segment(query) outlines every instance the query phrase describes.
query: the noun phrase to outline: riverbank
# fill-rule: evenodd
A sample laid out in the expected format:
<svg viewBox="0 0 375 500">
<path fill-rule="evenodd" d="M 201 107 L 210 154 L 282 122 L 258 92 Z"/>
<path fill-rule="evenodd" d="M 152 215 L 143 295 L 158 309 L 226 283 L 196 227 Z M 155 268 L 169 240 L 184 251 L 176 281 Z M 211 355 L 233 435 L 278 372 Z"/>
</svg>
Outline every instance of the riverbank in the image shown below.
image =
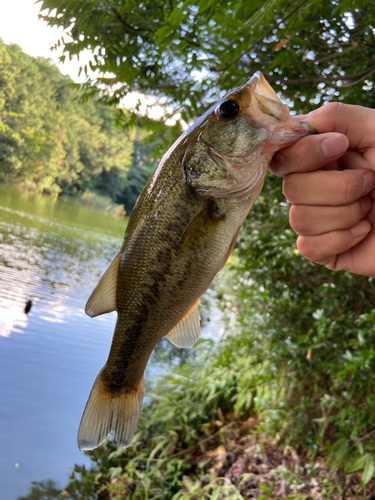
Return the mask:
<svg viewBox="0 0 375 500">
<path fill-rule="evenodd" d="M 65 196 L 67 195 L 60 196 L 60 200 L 69 200 L 70 202 L 79 204 L 84 206 L 90 209 L 102 212 L 115 217 L 125 217 L 126 213 L 124 206 L 113 202 L 110 197 L 103 196 L 93 192 L 89 191 L 85 191 L 84 193 L 78 194 L 75 196 Z"/>
<path fill-rule="evenodd" d="M 30 185 L 7 182 L 1 182 L 1 185 L 6 186 L 10 186 L 21 191 L 35 193 L 44 197 L 52 199 L 58 199 L 64 202 L 65 201 L 85 207 L 88 209 L 101 212 L 110 216 L 122 218 L 126 216 L 124 205 L 115 203 L 110 198 L 91 191 L 86 191 L 82 193 L 77 192 L 74 196 L 70 196 L 62 194 L 52 193 L 47 191 L 41 193 L 37 189 Z"/>
<path fill-rule="evenodd" d="M 70 483 L 65 490 L 71 499 L 190 500 L 243 500 L 247 499 L 270 500 L 280 499 L 287 500 L 374 500 L 375 481 L 371 480 L 373 473 L 373 457 L 368 453 L 358 453 L 358 443 L 339 440 L 330 445 L 329 440 L 318 436 L 311 447 L 302 444 L 302 435 L 296 437 L 282 429 L 279 421 L 278 432 L 269 417 L 276 414 L 276 400 L 273 405 L 266 401 L 270 383 L 260 364 L 248 349 L 246 336 L 240 334 L 224 340 L 216 346 L 201 342 L 195 347 L 195 354 L 184 364 L 160 380 L 153 398 L 144 406 L 138 430 L 130 447 L 126 449 L 118 448 L 111 439 L 99 449 L 85 453 L 93 461 L 90 469 L 76 466 Z M 291 424 L 297 427 L 298 417 Z"/>
<path fill-rule="evenodd" d="M 340 470 L 331 470 L 327 465 L 327 454 L 323 453 L 312 460 L 306 459 L 306 449 L 299 453 L 293 447 L 277 442 L 266 435 L 257 432 L 257 428 L 261 423 L 252 417 L 245 421 L 234 421 L 227 423 L 219 420 L 213 423 L 213 428 L 218 427 L 217 431 L 201 440 L 187 450 L 173 454 L 160 463 L 160 475 L 173 468 L 176 459 L 183 458 L 190 468 L 185 474 L 179 474 L 175 479 L 181 483 L 181 490 L 172 496 L 173 500 L 201 500 L 222 499 L 243 500 L 247 499 L 270 500 L 276 499 L 293 500 L 314 500 L 373 499 L 372 494 L 375 490 L 375 481 L 371 481 L 362 490 L 361 485 L 363 474 L 358 472 L 346 475 Z M 130 481 L 128 477 L 120 473 L 100 488 L 100 495 L 107 493 L 109 499 L 147 498 L 143 480 L 137 479 Z M 144 496 L 134 493 L 138 485 L 144 490 Z M 151 484 L 148 498 L 167 498 L 161 495 L 153 497 Z M 114 468 L 112 473 L 116 474 L 119 469 Z"/>
</svg>

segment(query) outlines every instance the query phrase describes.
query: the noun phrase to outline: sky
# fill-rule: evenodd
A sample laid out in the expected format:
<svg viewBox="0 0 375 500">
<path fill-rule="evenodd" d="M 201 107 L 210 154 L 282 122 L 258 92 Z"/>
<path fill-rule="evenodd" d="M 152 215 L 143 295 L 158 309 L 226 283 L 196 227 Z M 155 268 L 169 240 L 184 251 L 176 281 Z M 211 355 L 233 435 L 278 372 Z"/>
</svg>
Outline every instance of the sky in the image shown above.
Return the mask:
<svg viewBox="0 0 375 500">
<path fill-rule="evenodd" d="M 52 46 L 56 43 L 63 33 L 62 28 L 50 27 L 42 20 L 38 19 L 38 15 L 40 11 L 40 3 L 36 3 L 35 0 L 0 0 L 0 36 L 6 44 L 14 43 L 19 45 L 26 53 L 34 57 L 40 56 L 51 59 L 58 67 L 62 73 L 70 76 L 74 81 L 82 83 L 85 79 L 85 75 L 82 71 L 80 78 L 78 75 L 80 66 L 88 62 L 90 55 L 89 51 L 80 55 L 79 62 L 76 57 L 71 62 L 67 57 L 64 63 L 59 62 L 59 56 L 62 55 L 62 49 L 50 51 Z M 156 104 L 156 99 L 150 96 L 146 97 L 138 93 L 130 93 L 122 102 L 123 106 L 129 109 L 134 109 L 139 99 L 141 103 L 140 113 L 147 113 L 151 118 L 158 119 L 165 113 L 164 109 Z M 172 125 L 176 120 L 167 120 L 166 123 Z M 152 104 L 152 109 L 148 108 Z M 176 119 L 180 116 L 176 114 Z"/>
<path fill-rule="evenodd" d="M 40 3 L 34 3 L 34 0 L 0 0 L 0 36 L 6 44 L 16 43 L 28 54 L 34 57 L 40 56 L 52 59 L 63 74 L 68 74 L 73 80 L 82 82 L 84 79 L 84 74 L 78 79 L 79 66 L 89 57 L 80 57 L 80 63 L 76 58 L 72 61 L 66 60 L 65 64 L 61 64 L 58 59 L 63 50 L 55 51 L 51 51 L 50 49 L 63 33 L 63 29 L 48 27 L 44 21 L 38 19 L 38 15 L 40 10 Z"/>
</svg>

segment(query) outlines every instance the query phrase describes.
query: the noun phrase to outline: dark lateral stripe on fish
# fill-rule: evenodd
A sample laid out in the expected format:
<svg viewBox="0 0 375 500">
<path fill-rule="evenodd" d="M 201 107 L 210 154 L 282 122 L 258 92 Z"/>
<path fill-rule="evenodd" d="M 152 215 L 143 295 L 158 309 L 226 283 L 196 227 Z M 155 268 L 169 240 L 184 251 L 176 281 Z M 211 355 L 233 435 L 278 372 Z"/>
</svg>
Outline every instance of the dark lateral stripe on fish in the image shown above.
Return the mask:
<svg viewBox="0 0 375 500">
<path fill-rule="evenodd" d="M 181 347 L 193 345 L 200 336 L 200 323 L 197 302 L 228 258 L 233 248 L 239 230 L 262 188 L 269 164 L 274 152 L 311 133 L 309 126 L 290 117 L 288 107 L 284 105 L 260 72 L 255 74 L 246 84 L 229 92 L 207 111 L 166 153 L 139 197 L 129 221 L 121 250 L 89 299 L 86 311 L 91 317 L 116 309 L 118 317 L 108 360 L 95 382 L 83 415 L 78 437 L 80 449 L 92 449 L 100 445 L 111 432 L 121 446 L 129 445 L 135 431 L 142 403 L 142 384 L 144 371 L 152 351 L 163 336 L 167 335 L 174 344 Z"/>
</svg>

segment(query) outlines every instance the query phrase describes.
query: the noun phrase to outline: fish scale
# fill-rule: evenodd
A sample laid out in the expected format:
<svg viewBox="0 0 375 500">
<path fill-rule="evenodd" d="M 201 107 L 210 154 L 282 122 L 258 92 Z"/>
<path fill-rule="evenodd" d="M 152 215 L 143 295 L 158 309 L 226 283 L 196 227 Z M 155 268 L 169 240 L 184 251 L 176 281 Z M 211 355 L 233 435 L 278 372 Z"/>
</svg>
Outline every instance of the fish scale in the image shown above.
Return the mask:
<svg viewBox="0 0 375 500">
<path fill-rule="evenodd" d="M 91 317 L 117 310 L 118 316 L 108 360 L 95 381 L 80 424 L 78 442 L 81 450 L 96 448 L 112 433 L 120 446 L 128 447 L 136 430 L 143 398 L 143 374 L 150 356 L 158 341 L 164 336 L 179 347 L 191 346 L 200 338 L 199 299 L 209 286 L 216 273 L 223 267 L 233 248 L 239 230 L 251 207 L 262 188 L 269 163 L 274 152 L 313 132 L 308 125 L 291 118 L 287 106 L 283 104 L 261 74 L 257 72 L 247 84 L 229 92 L 214 105 L 186 132 L 181 136 L 165 155 L 142 192 L 131 215 L 121 250 L 101 279 L 87 302 L 86 311 Z"/>
</svg>

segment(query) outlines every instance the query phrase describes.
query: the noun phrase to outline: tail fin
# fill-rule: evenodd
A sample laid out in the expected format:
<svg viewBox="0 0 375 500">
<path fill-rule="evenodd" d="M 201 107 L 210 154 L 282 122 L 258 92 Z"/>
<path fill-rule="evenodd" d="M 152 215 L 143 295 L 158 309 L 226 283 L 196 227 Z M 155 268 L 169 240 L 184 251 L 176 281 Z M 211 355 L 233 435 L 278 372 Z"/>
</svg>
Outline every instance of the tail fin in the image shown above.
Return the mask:
<svg viewBox="0 0 375 500">
<path fill-rule="evenodd" d="M 80 450 L 91 450 L 100 446 L 107 437 L 112 434 L 119 445 L 126 448 L 131 443 L 137 427 L 141 409 L 143 397 L 143 378 L 137 391 L 131 391 L 122 393 L 110 391 L 107 385 L 102 382 L 101 378 L 102 370 L 98 375 L 95 381 L 85 408 L 81 421 L 78 433 L 78 445 Z"/>
</svg>

